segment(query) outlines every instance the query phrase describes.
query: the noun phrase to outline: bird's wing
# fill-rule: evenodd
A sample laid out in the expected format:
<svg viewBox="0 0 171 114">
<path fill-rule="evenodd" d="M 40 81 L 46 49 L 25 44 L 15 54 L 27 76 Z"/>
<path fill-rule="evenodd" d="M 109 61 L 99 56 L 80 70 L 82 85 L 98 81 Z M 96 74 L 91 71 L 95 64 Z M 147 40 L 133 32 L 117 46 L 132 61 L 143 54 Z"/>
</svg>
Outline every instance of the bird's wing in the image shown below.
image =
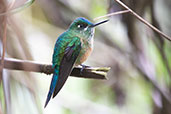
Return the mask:
<svg viewBox="0 0 171 114">
<path fill-rule="evenodd" d="M 63 86 L 65 82 L 70 74 L 74 64 L 80 52 L 81 48 L 81 42 L 79 38 L 75 37 L 67 46 L 64 53 L 63 57 L 60 64 L 59 71 L 59 78 L 56 85 L 53 95 L 53 99 L 54 98 Z"/>
<path fill-rule="evenodd" d="M 53 92 L 53 98 L 54 98 L 63 86 L 68 77 L 69 76 L 75 62 L 80 52 L 81 48 L 81 42 L 79 38 L 77 37 L 73 37 L 75 38 L 70 38 L 70 40 L 63 38 L 59 38 L 56 43 L 54 52 L 53 57 L 53 66 L 55 70 L 51 83 L 49 92 L 46 101 L 45 106 L 45 108 L 48 103 L 51 97 L 51 96 Z"/>
<path fill-rule="evenodd" d="M 46 107 L 51 98 L 52 95 L 55 89 L 59 75 L 59 71 L 60 61 L 62 60 L 65 50 L 65 49 L 70 41 L 71 40 L 66 37 L 64 36 L 66 35 L 62 35 L 57 39 L 54 49 L 53 58 L 52 62 L 53 64 L 52 66 L 54 69 L 53 77 L 52 78 L 49 91 L 47 97 L 45 104 L 44 108 L 45 107 Z"/>
</svg>

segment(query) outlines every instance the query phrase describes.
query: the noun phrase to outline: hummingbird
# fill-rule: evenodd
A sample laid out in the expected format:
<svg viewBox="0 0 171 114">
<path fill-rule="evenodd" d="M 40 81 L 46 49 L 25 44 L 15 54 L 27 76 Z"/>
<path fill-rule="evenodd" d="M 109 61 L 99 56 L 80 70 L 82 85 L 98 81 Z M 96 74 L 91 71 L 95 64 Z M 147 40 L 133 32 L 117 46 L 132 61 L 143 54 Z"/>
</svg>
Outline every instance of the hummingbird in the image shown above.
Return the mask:
<svg viewBox="0 0 171 114">
<path fill-rule="evenodd" d="M 45 104 L 44 108 L 46 107 L 51 98 L 51 95 L 53 99 L 56 96 L 63 86 L 71 72 L 74 66 L 76 66 L 81 65 L 83 70 L 85 67 L 86 66 L 81 64 L 88 58 L 88 57 L 91 53 L 93 49 L 93 40 L 95 28 L 97 26 L 108 21 L 109 20 L 105 20 L 94 24 L 88 20 L 82 17 L 78 17 L 80 18 L 77 18 L 72 22 L 67 30 L 59 36 L 56 42 L 52 59 L 52 66 L 54 69 L 53 77 L 52 78 L 50 87 Z"/>
</svg>

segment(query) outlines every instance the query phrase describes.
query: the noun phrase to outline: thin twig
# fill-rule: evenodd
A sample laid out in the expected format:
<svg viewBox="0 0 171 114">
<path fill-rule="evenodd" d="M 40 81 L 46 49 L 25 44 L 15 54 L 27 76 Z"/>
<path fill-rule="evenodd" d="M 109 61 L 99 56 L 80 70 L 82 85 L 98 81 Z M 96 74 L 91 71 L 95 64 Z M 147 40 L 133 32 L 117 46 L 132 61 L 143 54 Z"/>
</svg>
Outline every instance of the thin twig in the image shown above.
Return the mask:
<svg viewBox="0 0 171 114">
<path fill-rule="evenodd" d="M 96 18 L 93 19 L 96 20 L 103 18 L 108 17 L 109 17 L 121 14 L 131 12 L 128 10 L 125 10 L 121 11 L 110 13 L 106 15 L 101 16 Z"/>
<path fill-rule="evenodd" d="M 32 72 L 36 72 L 48 74 L 52 74 L 54 72 L 54 68 L 53 70 L 52 65 L 46 64 L 42 64 L 29 61 L 24 60 L 12 59 L 5 59 L 4 61 L 5 65 L 4 63 L 4 68 L 14 70 L 20 70 Z M 86 68 L 81 72 L 83 73 L 80 73 L 82 68 L 83 67 L 74 67 L 74 68 L 71 73 L 71 76 L 84 78 L 101 79 L 106 79 L 107 72 L 111 69 L 108 67 L 91 67 Z M 0 60 L 1 62 L 1 58 Z"/>
<path fill-rule="evenodd" d="M 26 8 L 32 4 L 35 0 L 28 0 L 25 2 L 20 6 L 16 8 L 9 10 L 6 11 L 2 13 L 0 13 L 0 17 L 1 16 L 17 13 L 16 12 L 21 11 L 21 9 Z M 13 2 L 13 1 L 12 0 L 12 2 Z M 10 5 L 10 7 L 11 7 L 11 6 Z"/>
<path fill-rule="evenodd" d="M 129 10 L 132 15 L 133 15 L 139 20 L 145 24 L 153 30 L 158 33 L 162 36 L 164 36 L 162 37 L 168 40 L 171 41 L 171 37 L 169 36 L 168 36 L 155 27 L 151 24 L 145 20 L 140 16 L 132 10 L 122 2 L 119 0 L 115 0 L 115 1 L 128 10 Z"/>
</svg>

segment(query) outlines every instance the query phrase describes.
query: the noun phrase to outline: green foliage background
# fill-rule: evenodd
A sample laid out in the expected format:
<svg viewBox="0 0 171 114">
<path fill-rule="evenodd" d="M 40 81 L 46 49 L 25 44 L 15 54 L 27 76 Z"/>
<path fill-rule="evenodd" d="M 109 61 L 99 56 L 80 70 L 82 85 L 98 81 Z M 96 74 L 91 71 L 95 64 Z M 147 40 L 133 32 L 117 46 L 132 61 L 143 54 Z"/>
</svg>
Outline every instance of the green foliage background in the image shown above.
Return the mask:
<svg viewBox="0 0 171 114">
<path fill-rule="evenodd" d="M 110 22 L 96 28 L 94 50 L 92 54 L 85 63 L 86 65 L 97 66 L 103 66 L 112 67 L 108 75 L 108 80 L 97 80 L 77 78 L 72 77 L 68 79 L 65 85 L 57 96 L 49 102 L 47 108 L 43 108 L 50 84 L 51 76 L 39 73 L 31 73 L 18 71 L 4 70 L 3 77 L 6 77 L 3 83 L 9 86 L 4 90 L 1 82 L 0 91 L 0 102 L 2 107 L 0 112 L 16 114 L 96 114 L 171 114 L 171 102 L 167 101 L 171 98 L 171 52 L 170 54 L 171 47 L 170 42 L 164 39 L 129 14 L 115 16 L 110 18 Z M 8 15 L 7 36 L 7 46 L 6 57 L 28 60 L 33 60 L 40 63 L 51 63 L 53 50 L 56 39 L 61 33 L 65 31 L 71 22 L 77 17 L 85 17 L 94 22 L 93 18 L 117 11 L 123 10 L 123 8 L 113 0 L 62 0 L 36 0 L 32 5 L 27 8 L 22 8 L 13 14 Z M 170 36 L 171 22 L 170 24 L 171 14 L 171 1 L 167 0 L 141 0 L 138 2 L 135 0 L 122 0 L 126 4 L 141 16 Z M 26 1 L 21 1 L 15 4 L 15 8 Z M 10 100 L 9 104 L 5 102 L 5 96 Z M 9 96 L 4 95 L 4 91 L 8 92 Z M 169 95 L 168 99 L 163 94 Z M 2 42 L 0 45 L 2 48 Z"/>
</svg>

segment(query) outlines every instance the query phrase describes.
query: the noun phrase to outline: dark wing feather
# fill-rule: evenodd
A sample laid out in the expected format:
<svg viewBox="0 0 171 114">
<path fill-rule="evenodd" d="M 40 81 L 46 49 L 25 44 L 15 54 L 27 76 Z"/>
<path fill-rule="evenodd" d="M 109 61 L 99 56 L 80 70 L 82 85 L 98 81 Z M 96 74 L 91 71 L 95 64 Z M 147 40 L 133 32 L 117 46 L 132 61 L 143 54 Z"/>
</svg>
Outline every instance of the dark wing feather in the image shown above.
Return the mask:
<svg viewBox="0 0 171 114">
<path fill-rule="evenodd" d="M 80 52 L 81 48 L 81 43 L 80 41 L 78 42 L 73 43 L 73 45 L 69 46 L 65 49 L 65 51 L 64 55 L 60 64 L 59 73 L 59 78 L 53 94 L 53 98 L 54 98 L 63 86 L 71 72 L 74 64 Z"/>
</svg>

